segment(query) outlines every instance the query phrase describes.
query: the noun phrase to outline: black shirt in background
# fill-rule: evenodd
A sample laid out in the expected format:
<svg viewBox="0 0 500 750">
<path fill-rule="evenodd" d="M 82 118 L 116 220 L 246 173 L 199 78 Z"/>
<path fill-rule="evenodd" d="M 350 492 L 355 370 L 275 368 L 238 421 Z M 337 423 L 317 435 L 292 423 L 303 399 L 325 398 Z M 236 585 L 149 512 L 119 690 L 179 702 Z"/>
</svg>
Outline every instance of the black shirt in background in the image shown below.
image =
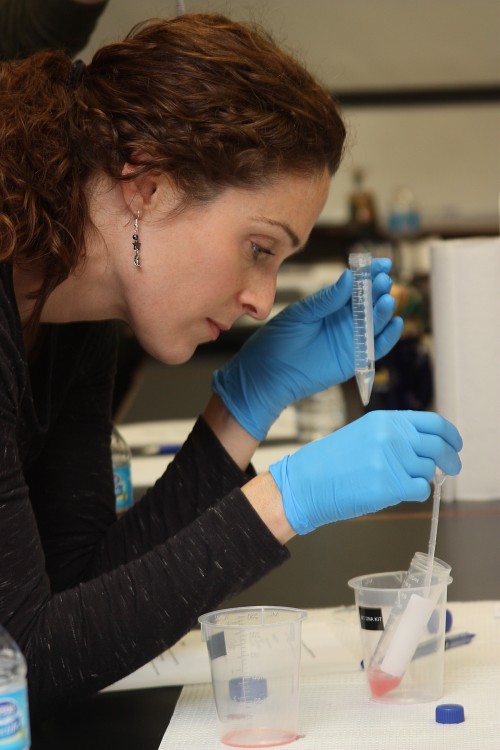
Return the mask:
<svg viewBox="0 0 500 750">
<path fill-rule="evenodd" d="M 68 0 L 0 0 L 0 59 L 12 59 L 25 57 L 34 52 L 43 49 L 64 49 L 71 57 L 85 46 L 96 25 L 97 21 L 107 4 L 107 0 L 100 3 L 88 5 Z"/>
</svg>

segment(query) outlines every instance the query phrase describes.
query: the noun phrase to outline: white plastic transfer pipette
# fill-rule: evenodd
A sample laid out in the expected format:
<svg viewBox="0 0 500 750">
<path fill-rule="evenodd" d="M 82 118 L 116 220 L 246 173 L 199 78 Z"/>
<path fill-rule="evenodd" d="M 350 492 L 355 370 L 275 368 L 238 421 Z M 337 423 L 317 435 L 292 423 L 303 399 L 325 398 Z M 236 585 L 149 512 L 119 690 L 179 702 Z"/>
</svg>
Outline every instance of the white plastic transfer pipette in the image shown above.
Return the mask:
<svg viewBox="0 0 500 750">
<path fill-rule="evenodd" d="M 433 508 L 432 513 L 431 526 L 428 549 L 428 558 L 427 562 L 428 570 L 426 577 L 425 585 L 428 592 L 431 584 L 434 562 L 436 542 L 442 485 L 447 476 L 438 466 L 436 468 L 434 480 Z"/>
<path fill-rule="evenodd" d="M 375 373 L 374 340 L 372 295 L 371 256 L 370 252 L 354 252 L 349 254 L 349 264 L 353 277 L 352 305 L 354 348 L 354 363 L 355 375 L 361 399 L 364 406 L 368 405 L 372 390 Z"/>
</svg>

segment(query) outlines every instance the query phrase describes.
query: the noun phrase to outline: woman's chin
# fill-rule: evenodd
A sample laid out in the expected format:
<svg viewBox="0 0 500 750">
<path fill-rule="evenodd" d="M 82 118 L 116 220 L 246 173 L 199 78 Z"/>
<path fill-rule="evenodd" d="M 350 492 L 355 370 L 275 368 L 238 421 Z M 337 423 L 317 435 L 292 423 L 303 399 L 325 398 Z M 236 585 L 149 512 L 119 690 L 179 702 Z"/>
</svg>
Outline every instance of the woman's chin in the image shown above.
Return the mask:
<svg viewBox="0 0 500 750">
<path fill-rule="evenodd" d="M 197 345 L 192 346 L 186 345 L 181 347 L 179 346 L 169 346 L 156 345 L 152 342 L 140 342 L 142 346 L 149 355 L 160 362 L 167 365 L 180 365 L 185 363 L 190 360 L 196 351 Z"/>
</svg>

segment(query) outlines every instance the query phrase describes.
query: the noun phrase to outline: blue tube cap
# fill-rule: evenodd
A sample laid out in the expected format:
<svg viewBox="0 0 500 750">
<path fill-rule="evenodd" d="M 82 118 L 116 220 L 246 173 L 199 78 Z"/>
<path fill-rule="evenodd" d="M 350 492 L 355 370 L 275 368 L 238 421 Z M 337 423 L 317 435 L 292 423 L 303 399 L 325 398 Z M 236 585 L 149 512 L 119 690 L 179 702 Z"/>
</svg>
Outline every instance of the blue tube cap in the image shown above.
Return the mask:
<svg viewBox="0 0 500 750">
<path fill-rule="evenodd" d="M 441 704 L 436 707 L 436 722 L 443 724 L 455 724 L 465 722 L 464 707 L 459 704 Z"/>
<path fill-rule="evenodd" d="M 448 609 L 446 609 L 445 631 L 447 633 L 450 631 L 453 623 L 453 619 L 451 611 Z"/>
</svg>

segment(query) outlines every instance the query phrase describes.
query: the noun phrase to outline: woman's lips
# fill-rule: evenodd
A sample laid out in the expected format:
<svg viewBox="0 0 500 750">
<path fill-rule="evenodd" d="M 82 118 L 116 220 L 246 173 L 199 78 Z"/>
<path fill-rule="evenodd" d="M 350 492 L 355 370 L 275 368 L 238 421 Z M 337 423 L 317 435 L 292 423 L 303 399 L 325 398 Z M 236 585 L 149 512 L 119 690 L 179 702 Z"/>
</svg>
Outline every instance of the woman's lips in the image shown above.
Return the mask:
<svg viewBox="0 0 500 750">
<path fill-rule="evenodd" d="M 219 336 L 221 331 L 225 331 L 229 330 L 230 326 L 226 326 L 223 324 L 215 322 L 211 319 L 207 319 L 208 325 L 211 332 L 211 336 L 212 340 L 216 340 Z"/>
</svg>

